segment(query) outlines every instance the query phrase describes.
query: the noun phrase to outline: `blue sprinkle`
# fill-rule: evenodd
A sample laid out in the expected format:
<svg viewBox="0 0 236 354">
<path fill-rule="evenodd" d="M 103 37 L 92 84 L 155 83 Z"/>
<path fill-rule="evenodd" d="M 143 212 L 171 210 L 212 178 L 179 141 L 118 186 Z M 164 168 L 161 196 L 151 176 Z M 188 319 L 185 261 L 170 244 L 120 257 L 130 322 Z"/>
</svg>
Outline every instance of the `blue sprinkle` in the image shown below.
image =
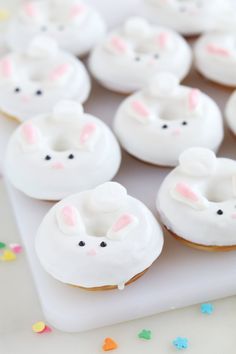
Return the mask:
<svg viewBox="0 0 236 354">
<path fill-rule="evenodd" d="M 206 304 L 202 304 L 201 307 L 201 312 L 204 314 L 212 314 L 214 310 L 214 309 L 213 305 L 209 303 L 204 303 Z"/>
<path fill-rule="evenodd" d="M 177 337 L 173 342 L 173 344 L 178 350 L 187 349 L 189 345 L 188 343 L 188 339 L 186 338 L 181 337 Z"/>
</svg>

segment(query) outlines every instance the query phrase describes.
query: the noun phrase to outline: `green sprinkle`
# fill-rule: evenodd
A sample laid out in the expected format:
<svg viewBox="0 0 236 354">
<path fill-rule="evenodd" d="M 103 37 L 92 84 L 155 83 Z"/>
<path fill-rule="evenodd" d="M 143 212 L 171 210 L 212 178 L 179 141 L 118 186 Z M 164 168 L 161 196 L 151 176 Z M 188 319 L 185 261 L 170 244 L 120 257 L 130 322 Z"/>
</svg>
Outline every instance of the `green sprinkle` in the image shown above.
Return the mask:
<svg viewBox="0 0 236 354">
<path fill-rule="evenodd" d="M 142 339 L 149 340 L 152 338 L 152 332 L 149 330 L 143 329 L 138 335 L 138 337 Z"/>
<path fill-rule="evenodd" d="M 0 249 L 2 249 L 6 247 L 6 244 L 2 242 L 0 242 Z"/>
</svg>

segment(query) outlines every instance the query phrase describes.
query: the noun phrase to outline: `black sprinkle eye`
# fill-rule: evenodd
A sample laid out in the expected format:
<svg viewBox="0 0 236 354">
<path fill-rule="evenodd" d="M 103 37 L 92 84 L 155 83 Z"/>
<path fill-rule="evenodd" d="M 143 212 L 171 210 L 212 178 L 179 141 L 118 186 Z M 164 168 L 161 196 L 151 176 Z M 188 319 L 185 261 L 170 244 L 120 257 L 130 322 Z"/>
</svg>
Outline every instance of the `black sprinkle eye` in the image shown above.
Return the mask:
<svg viewBox="0 0 236 354">
<path fill-rule="evenodd" d="M 16 87 L 14 90 L 14 92 L 18 93 L 22 90 L 18 87 Z"/>
<path fill-rule="evenodd" d="M 47 27 L 46 26 L 42 26 L 41 29 L 41 31 L 45 32 L 46 30 L 47 32 Z"/>
<path fill-rule="evenodd" d="M 167 129 L 168 127 L 167 123 L 166 125 L 165 123 L 162 127 L 162 129 Z"/>
<path fill-rule="evenodd" d="M 100 244 L 100 247 L 106 247 L 107 246 L 106 242 L 102 241 Z"/>
<path fill-rule="evenodd" d="M 42 91 L 40 90 L 38 90 L 34 93 L 39 96 L 42 95 Z"/>
<path fill-rule="evenodd" d="M 159 54 L 154 54 L 154 58 L 157 59 L 159 59 Z"/>
<path fill-rule="evenodd" d="M 85 242 L 83 241 L 81 241 L 77 244 L 81 247 L 84 247 L 85 246 Z"/>
<path fill-rule="evenodd" d="M 223 215 L 223 212 L 220 208 L 217 212 L 218 215 Z"/>
<path fill-rule="evenodd" d="M 141 59 L 138 55 L 136 58 L 135 56 L 135 61 L 137 61 L 137 62 L 141 60 Z"/>
<path fill-rule="evenodd" d="M 72 154 L 71 153 L 68 157 L 68 159 L 74 159 L 74 155 Z"/>
<path fill-rule="evenodd" d="M 188 123 L 185 121 L 183 121 L 182 124 L 184 126 L 186 126 Z"/>
<path fill-rule="evenodd" d="M 46 155 L 45 158 L 45 160 L 48 160 L 46 161 L 51 160 L 51 156 L 50 155 Z"/>
</svg>

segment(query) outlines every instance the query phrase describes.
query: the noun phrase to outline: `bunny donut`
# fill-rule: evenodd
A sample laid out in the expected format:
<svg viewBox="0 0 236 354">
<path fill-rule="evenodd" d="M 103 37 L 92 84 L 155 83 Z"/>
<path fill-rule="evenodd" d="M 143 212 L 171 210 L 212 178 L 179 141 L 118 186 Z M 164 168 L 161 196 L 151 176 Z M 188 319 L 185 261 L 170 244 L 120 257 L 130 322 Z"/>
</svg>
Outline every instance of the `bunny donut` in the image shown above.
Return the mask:
<svg viewBox="0 0 236 354">
<path fill-rule="evenodd" d="M 227 10 L 230 5 L 228 0 L 143 0 L 145 5 L 144 9 L 147 16 L 150 20 L 155 21 L 159 24 L 167 26 L 186 36 L 197 35 L 203 32 L 215 29 L 221 18 L 223 13 Z"/>
<path fill-rule="evenodd" d="M 103 41 L 98 44 L 92 52 L 89 61 L 89 66 L 92 73 L 97 80 L 104 86 L 112 90 L 125 93 L 129 93 L 142 88 L 147 82 L 154 75 L 162 71 L 168 71 L 174 74 L 181 80 L 188 74 L 191 65 L 192 57 L 190 48 L 186 42 L 181 36 L 169 29 L 149 24 L 143 18 L 129 18 L 121 27 L 116 29 L 106 37 Z"/>
<path fill-rule="evenodd" d="M 155 76 L 143 90 L 132 95 L 125 99 L 118 109 L 114 122 L 114 130 L 122 145 L 130 154 L 146 162 L 163 166 L 175 166 L 178 162 L 178 157 L 185 149 L 195 146 L 201 146 L 217 151 L 218 148 L 223 138 L 223 122 L 221 113 L 215 102 L 208 96 L 197 89 L 179 85 L 178 79 L 170 73 L 163 73 Z"/>
<path fill-rule="evenodd" d="M 25 50 L 32 39 L 41 34 L 46 34 L 54 39 L 58 43 L 59 47 L 77 56 L 82 56 L 89 52 L 94 45 L 103 37 L 106 31 L 106 26 L 100 14 L 94 9 L 80 0 L 39 0 L 37 1 L 27 1 L 22 4 L 17 14 L 10 24 L 7 36 L 8 44 L 12 50 Z"/>
<path fill-rule="evenodd" d="M 41 115 L 25 122 L 14 132 L 9 141 L 7 149 L 5 165 L 6 173 L 11 182 L 15 187 L 29 196 L 34 198 L 46 200 L 59 200 L 73 193 L 79 192 L 96 186 L 113 178 L 119 167 L 121 159 L 120 149 L 116 139 L 108 127 L 99 119 L 91 115 L 84 113 L 81 105 L 72 101 L 60 101 L 54 108 L 52 113 Z"/>
<path fill-rule="evenodd" d="M 24 121 L 36 115 L 50 111 L 57 102 L 62 99 L 74 99 L 80 102 L 84 102 L 88 97 L 90 90 L 90 79 L 84 65 L 74 56 L 58 49 L 56 42 L 48 37 L 41 36 L 35 38 L 30 44 L 28 48 L 25 52 L 12 52 L 0 59 L 0 110 L 6 115 L 21 121 Z"/>
<path fill-rule="evenodd" d="M 232 95 L 230 97 L 226 105 L 225 111 L 225 115 L 227 123 L 230 129 L 233 133 L 235 136 L 236 134 L 236 91 L 234 91 Z"/>
<path fill-rule="evenodd" d="M 236 225 L 236 161 L 226 158 L 216 158 L 215 154 L 210 150 L 203 148 L 190 148 L 180 155 L 179 164 L 165 179 L 160 188 L 157 198 L 157 208 L 160 214 L 161 219 L 166 228 L 180 240 L 185 243 L 191 246 L 210 251 L 224 251 L 236 248 L 236 235 L 235 231 Z"/>
<path fill-rule="evenodd" d="M 152 264 L 161 253 L 163 245 L 163 236 L 161 228 L 151 212 L 142 202 L 128 195 L 126 189 L 116 182 L 108 182 L 93 189 L 73 195 L 56 204 L 48 213 L 43 220 L 38 230 L 35 241 L 36 253 L 43 268 L 53 277 L 61 282 L 92 290 L 124 289 L 124 286 L 139 278 Z"/>
<path fill-rule="evenodd" d="M 194 52 L 195 54 L 195 61 L 197 69 L 203 76 L 210 80 L 223 85 L 232 87 L 236 87 L 236 46 L 235 48 L 236 35 L 235 31 L 216 31 L 211 33 L 203 35 L 196 43 Z"/>
</svg>

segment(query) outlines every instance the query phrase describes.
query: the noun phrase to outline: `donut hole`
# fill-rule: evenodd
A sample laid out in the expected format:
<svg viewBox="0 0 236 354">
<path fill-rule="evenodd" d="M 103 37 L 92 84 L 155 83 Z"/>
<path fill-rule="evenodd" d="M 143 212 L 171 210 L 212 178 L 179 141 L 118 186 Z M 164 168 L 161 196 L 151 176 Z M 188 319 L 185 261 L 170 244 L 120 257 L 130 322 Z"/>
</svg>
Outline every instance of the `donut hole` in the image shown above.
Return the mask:
<svg viewBox="0 0 236 354">
<path fill-rule="evenodd" d="M 205 196 L 210 202 L 214 202 L 217 203 L 226 201 L 231 199 L 235 197 L 233 189 L 232 176 L 227 176 L 229 177 L 215 179 L 210 181 L 205 192 Z"/>
<path fill-rule="evenodd" d="M 60 152 L 65 152 L 71 149 L 72 148 L 71 143 L 68 139 L 61 137 L 62 138 L 55 139 L 55 140 L 51 142 L 50 146 L 53 151 Z"/>
<path fill-rule="evenodd" d="M 103 221 L 100 221 L 96 219 L 97 220 L 91 220 L 86 222 L 86 230 L 89 235 L 92 235 L 96 237 L 104 237 L 106 234 L 109 228 L 108 224 L 107 226 Z"/>
<path fill-rule="evenodd" d="M 162 110 L 159 113 L 159 115 L 162 120 L 169 121 L 174 121 L 181 120 L 186 122 L 190 118 L 188 113 L 183 110 L 183 108 L 178 109 L 178 106 L 176 110 L 176 105 L 171 105 L 167 106 Z"/>
</svg>

